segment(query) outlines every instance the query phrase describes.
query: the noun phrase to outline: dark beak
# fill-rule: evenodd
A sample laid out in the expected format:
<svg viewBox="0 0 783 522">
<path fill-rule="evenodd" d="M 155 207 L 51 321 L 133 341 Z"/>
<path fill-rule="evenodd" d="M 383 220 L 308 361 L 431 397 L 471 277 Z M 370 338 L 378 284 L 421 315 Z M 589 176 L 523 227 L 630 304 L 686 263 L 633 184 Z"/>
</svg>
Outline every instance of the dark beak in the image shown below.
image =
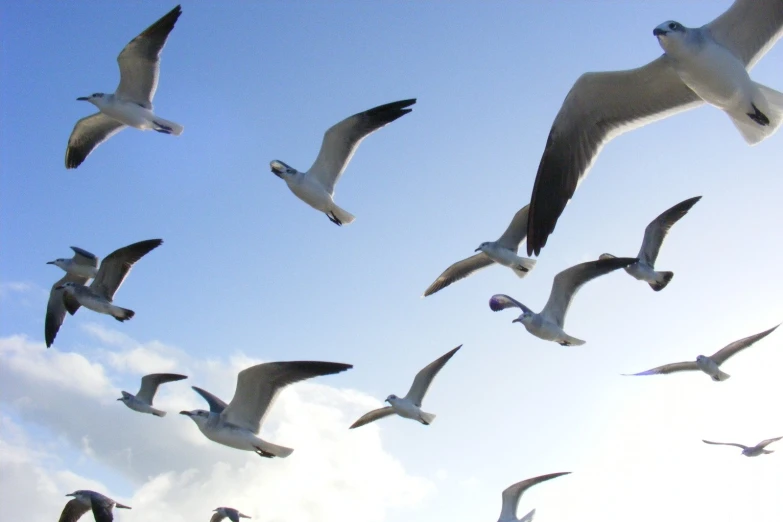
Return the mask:
<svg viewBox="0 0 783 522">
<path fill-rule="evenodd" d="M 477 248 L 474 250 L 474 252 L 478 252 L 482 249 L 478 248 Z"/>
<path fill-rule="evenodd" d="M 282 173 L 277 170 L 273 168 L 271 170 L 273 174 L 274 174 L 278 177 L 282 179 Z"/>
<path fill-rule="evenodd" d="M 191 415 L 189 411 L 180 411 L 179 414 L 190 416 Z"/>
<path fill-rule="evenodd" d="M 520 322 L 522 321 L 518 318 L 517 318 L 511 321 L 513 322 L 511 323 Z"/>
<path fill-rule="evenodd" d="M 115 400 L 120 401 L 124 399 L 122 398 L 119 398 Z"/>
<path fill-rule="evenodd" d="M 87 97 L 79 97 L 78 96 L 77 101 L 88 101 L 89 98 Z"/>
<path fill-rule="evenodd" d="M 46 262 L 46 264 L 55 264 L 55 262 L 53 261 L 49 261 L 51 262 Z"/>
<path fill-rule="evenodd" d="M 668 34 L 666 33 L 668 32 L 664 30 L 659 28 L 655 28 L 653 31 L 653 35 L 656 36 L 660 36 Z"/>
<path fill-rule="evenodd" d="M 62 286 L 59 286 L 55 287 L 55 290 L 61 290 L 65 288 L 65 287 L 61 285 Z"/>
</svg>

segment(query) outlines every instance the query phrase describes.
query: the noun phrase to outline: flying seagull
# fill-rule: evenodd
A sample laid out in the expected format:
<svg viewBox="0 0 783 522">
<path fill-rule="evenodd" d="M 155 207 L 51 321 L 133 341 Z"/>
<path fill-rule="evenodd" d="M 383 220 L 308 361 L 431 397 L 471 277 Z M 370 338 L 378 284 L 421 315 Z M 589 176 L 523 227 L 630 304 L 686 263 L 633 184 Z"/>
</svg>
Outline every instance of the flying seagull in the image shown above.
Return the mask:
<svg viewBox="0 0 783 522">
<path fill-rule="evenodd" d="M 145 375 L 141 380 L 141 387 L 135 396 L 129 392 L 121 391 L 123 397 L 116 400 L 123 402 L 130 409 L 143 413 L 148 413 L 160 417 L 164 417 L 167 412 L 156 409 L 152 407 L 152 402 L 159 386 L 164 383 L 182 380 L 188 377 L 184 375 L 167 373 Z"/>
<path fill-rule="evenodd" d="M 556 225 L 558 219 L 605 143 L 620 134 L 646 124 L 701 105 L 706 102 L 726 112 L 747 142 L 752 145 L 773 134 L 783 119 L 783 94 L 752 81 L 747 73 L 783 34 L 783 5 L 780 0 L 736 0 L 726 12 L 700 28 L 687 28 L 675 21 L 668 21 L 656 27 L 653 32 L 664 52 L 662 56 L 637 69 L 582 74 L 566 97 L 549 133 L 532 192 L 527 247 L 528 254 L 539 254 Z"/>
<path fill-rule="evenodd" d="M 460 345 L 437 359 L 418 372 L 406 396 L 401 398 L 393 394 L 388 396 L 385 401 L 391 405 L 368 412 L 351 425 L 349 429 L 354 429 L 395 413 L 402 417 L 415 420 L 425 425 L 429 425 L 437 415 L 421 411 L 422 402 L 434 378 L 450 359 L 463 345 Z"/>
<path fill-rule="evenodd" d="M 769 454 L 774 452 L 774 450 L 765 450 L 766 446 L 783 438 L 783 437 L 777 437 L 764 440 L 754 446 L 750 447 L 735 443 L 728 443 L 714 442 L 703 440 L 704 443 L 715 445 L 727 445 L 742 448 L 742 454 L 748 457 L 753 457 L 765 454 Z"/>
<path fill-rule="evenodd" d="M 659 291 L 666 287 L 672 279 L 674 274 L 670 271 L 655 271 L 654 265 L 663 242 L 672 226 L 680 219 L 700 200 L 702 196 L 697 196 L 681 202 L 662 213 L 646 227 L 642 245 L 638 255 L 639 261 L 624 268 L 627 273 L 638 280 L 647 282 L 654 291 Z M 616 257 L 611 254 L 602 254 L 598 259 L 606 259 Z"/>
<path fill-rule="evenodd" d="M 233 399 L 227 404 L 212 394 L 195 386 L 191 387 L 208 402 L 211 411 L 197 410 L 179 412 L 193 420 L 204 435 L 212 441 L 241 450 L 252 451 L 263 457 L 286 457 L 292 453 L 293 449 L 273 444 L 263 440 L 257 436 L 266 415 L 271 408 L 279 392 L 288 385 L 313 377 L 338 373 L 348 370 L 353 365 L 340 363 L 313 361 L 293 361 L 257 364 L 238 373 L 236 390 Z"/>
<path fill-rule="evenodd" d="M 271 171 L 286 182 L 290 190 L 300 199 L 317 210 L 324 212 L 331 221 L 339 226 L 353 222 L 355 217 L 335 204 L 333 198 L 335 186 L 362 140 L 377 130 L 412 111 L 408 107 L 416 103 L 416 99 L 408 99 L 379 106 L 346 118 L 326 131 L 316 160 L 307 172 L 301 172 L 278 160 L 270 162 Z"/>
<path fill-rule="evenodd" d="M 114 94 L 96 93 L 89 96 L 76 98 L 80 101 L 88 101 L 98 108 L 99 112 L 78 121 L 71 134 L 66 152 L 65 161 L 66 169 L 77 168 L 96 147 L 127 126 L 134 127 L 141 130 L 153 130 L 166 134 L 180 135 L 184 129 L 181 125 L 161 118 L 153 113 L 152 100 L 156 91 L 160 72 L 160 54 L 168 37 L 181 13 L 181 6 L 177 6 L 128 43 L 117 58 L 121 77 L 119 84 Z"/>
<path fill-rule="evenodd" d="M 492 310 L 496 312 L 511 307 L 516 307 L 522 309 L 522 314 L 511 322 L 519 322 L 532 334 L 541 339 L 556 342 L 562 346 L 583 345 L 585 341 L 573 337 L 564 332 L 564 321 L 569 307 L 577 291 L 588 281 L 617 269 L 625 267 L 637 261 L 635 258 L 612 258 L 582 263 L 571 267 L 557 274 L 554 279 L 549 299 L 541 312 L 536 313 L 515 299 L 507 295 L 499 294 L 494 295 L 490 298 L 489 305 Z"/>
<path fill-rule="evenodd" d="M 245 515 L 241 513 L 237 510 L 233 508 L 227 507 L 220 507 L 213 510 L 216 513 L 211 517 L 210 522 L 219 522 L 227 518 L 232 522 L 239 522 L 239 518 L 247 518 L 249 519 L 253 517 Z"/>
<path fill-rule="evenodd" d="M 78 490 L 65 496 L 75 497 L 66 503 L 58 522 L 75 522 L 85 513 L 92 510 L 94 518 L 96 522 L 109 522 L 113 521 L 113 508 L 131 509 L 131 507 L 118 503 L 112 499 L 94 491 L 86 490 Z"/>
<path fill-rule="evenodd" d="M 711 356 L 698 355 L 695 362 L 683 362 L 668 364 L 635 374 L 630 374 L 631 376 L 654 375 L 688 371 L 702 371 L 711 377 L 713 381 L 725 381 L 731 376 L 718 369 L 725 361 L 742 350 L 747 348 L 768 335 L 774 331 L 779 325 L 762 332 L 736 341 L 726 346 Z"/>
<path fill-rule="evenodd" d="M 570 472 L 558 472 L 524 480 L 514 484 L 505 489 L 502 494 L 502 507 L 498 522 L 532 522 L 535 513 L 535 509 L 531 511 L 519 520 L 516 515 L 520 498 L 526 490 L 537 484 L 565 475 L 572 473 Z"/>
<path fill-rule="evenodd" d="M 455 263 L 445 270 L 430 286 L 424 293 L 423 297 L 429 296 L 459 280 L 464 278 L 481 269 L 496 263 L 510 268 L 518 277 L 523 278 L 534 268 L 536 261 L 531 259 L 518 256 L 517 252 L 527 233 L 528 209 L 530 205 L 526 205 L 515 214 L 511 222 L 501 237 L 496 241 L 482 243 L 475 251 L 479 253 Z"/>
<path fill-rule="evenodd" d="M 66 309 L 72 316 L 82 304 L 88 308 L 101 313 L 107 313 L 122 321 L 132 317 L 135 312 L 110 305 L 112 298 L 135 262 L 147 253 L 161 244 L 163 240 L 155 239 L 140 242 L 118 249 L 105 258 L 98 269 L 98 257 L 87 251 L 77 247 L 70 247 L 76 252 L 72 259 L 58 259 L 49 263 L 59 267 L 66 271 L 66 275 L 52 286 L 47 306 L 45 325 L 45 336 L 47 348 L 51 346 L 65 318 Z M 95 278 L 89 288 L 85 286 L 89 278 Z M 85 304 L 80 300 L 85 300 L 90 304 Z"/>
</svg>

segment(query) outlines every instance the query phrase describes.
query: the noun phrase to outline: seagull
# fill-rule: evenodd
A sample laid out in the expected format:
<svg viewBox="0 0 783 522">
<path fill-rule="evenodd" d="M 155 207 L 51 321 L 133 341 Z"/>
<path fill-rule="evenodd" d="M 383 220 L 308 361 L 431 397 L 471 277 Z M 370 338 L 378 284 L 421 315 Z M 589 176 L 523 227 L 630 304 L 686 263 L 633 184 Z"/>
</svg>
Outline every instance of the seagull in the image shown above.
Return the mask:
<svg viewBox="0 0 783 522">
<path fill-rule="evenodd" d="M 728 443 L 714 442 L 703 440 L 704 443 L 715 445 L 727 445 L 742 448 L 742 454 L 748 457 L 753 457 L 765 454 L 769 454 L 774 452 L 774 450 L 765 450 L 766 446 L 783 438 L 783 437 L 778 437 L 776 438 L 766 439 L 754 446 L 750 447 L 735 443 Z"/>
<path fill-rule="evenodd" d="M 65 318 L 66 309 L 72 316 L 82 304 L 88 308 L 103 313 L 108 313 L 121 321 L 131 318 L 135 312 L 110 305 L 112 298 L 135 262 L 148 252 L 161 244 L 163 240 L 155 239 L 140 242 L 118 249 L 105 258 L 98 270 L 98 257 L 87 251 L 77 247 L 71 247 L 75 253 L 72 259 L 57 259 L 46 264 L 52 264 L 66 271 L 66 275 L 52 286 L 48 302 L 45 323 L 45 336 L 47 348 L 51 346 Z M 89 287 L 84 286 L 90 278 L 96 278 Z M 90 304 L 83 303 L 78 299 L 86 299 Z M 113 314 L 103 310 L 115 310 Z M 94 306 L 98 306 L 101 310 L 96 310 Z M 73 297 L 77 294 L 83 297 Z"/>
<path fill-rule="evenodd" d="M 167 373 L 145 375 L 141 380 L 141 387 L 135 396 L 125 391 L 121 391 L 123 397 L 116 400 L 123 402 L 130 409 L 143 413 L 148 413 L 160 417 L 164 417 L 167 412 L 152 408 L 152 402 L 154 397 L 160 384 L 182 380 L 188 377 L 184 375 Z"/>
<path fill-rule="evenodd" d="M 665 53 L 646 65 L 632 70 L 585 73 L 577 80 L 566 97 L 549 133 L 532 192 L 527 247 L 528 255 L 539 254 L 556 225 L 558 219 L 605 143 L 622 133 L 680 112 L 708 103 L 726 112 L 745 140 L 752 145 L 773 134 L 783 119 L 783 94 L 751 80 L 748 72 L 783 34 L 783 3 L 779 0 L 736 0 L 728 10 L 711 22 L 699 28 L 688 28 L 673 20 L 659 25 L 652 31 Z"/>
<path fill-rule="evenodd" d="M 697 196 L 681 202 L 662 213 L 646 227 L 642 246 L 637 256 L 640 260 L 624 269 L 627 273 L 638 280 L 647 282 L 654 291 L 659 291 L 666 287 L 672 279 L 674 274 L 670 271 L 663 271 L 659 272 L 654 270 L 654 265 L 663 242 L 672 226 L 680 219 L 700 200 L 702 196 Z M 612 254 L 604 253 L 598 259 L 615 258 Z"/>
<path fill-rule="evenodd" d="M 572 473 L 570 472 L 559 472 L 540 476 L 521 481 L 514 484 L 505 489 L 502 494 L 502 507 L 498 522 L 531 522 L 535 514 L 535 508 L 519 520 L 516 515 L 520 498 L 526 490 L 537 484 L 565 475 Z"/>
<path fill-rule="evenodd" d="M 239 518 L 247 518 L 249 519 L 253 517 L 245 515 L 241 513 L 237 510 L 233 508 L 227 507 L 219 507 L 214 510 L 216 513 L 211 517 L 210 522 L 219 522 L 228 517 L 231 522 L 239 522 Z"/>
<path fill-rule="evenodd" d="M 172 29 L 181 14 L 181 6 L 177 6 L 128 43 L 117 58 L 121 77 L 119 85 L 114 94 L 96 93 L 89 96 L 76 98 L 77 100 L 90 102 L 98 108 L 99 112 L 78 121 L 71 134 L 66 152 L 65 163 L 67 169 L 77 168 L 96 147 L 127 126 L 179 136 L 185 130 L 181 125 L 161 118 L 153 113 L 152 100 L 156 91 L 160 72 L 160 54 Z"/>
<path fill-rule="evenodd" d="M 112 499 L 94 491 L 86 490 L 78 490 L 65 496 L 75 497 L 66 503 L 58 522 L 75 522 L 86 512 L 92 510 L 94 518 L 96 522 L 111 522 L 113 519 L 113 508 L 131 509 L 131 507 L 118 503 Z"/>
<path fill-rule="evenodd" d="M 496 263 L 510 268 L 518 277 L 523 278 L 534 268 L 536 261 L 531 259 L 518 256 L 517 252 L 521 243 L 526 238 L 529 205 L 526 205 L 515 214 L 511 222 L 501 237 L 496 241 L 483 243 L 474 251 L 479 253 L 455 263 L 445 270 L 430 286 L 424 293 L 423 297 L 429 296 L 459 280 L 464 278 L 481 269 Z"/>
<path fill-rule="evenodd" d="M 395 413 L 402 417 L 415 420 L 425 425 L 430 425 L 437 415 L 421 411 L 422 402 L 434 378 L 456 352 L 463 346 L 459 345 L 420 370 L 417 374 L 406 396 L 401 398 L 393 394 L 388 396 L 385 401 L 391 405 L 368 412 L 351 425 L 349 429 L 354 429 Z"/>
<path fill-rule="evenodd" d="M 522 310 L 522 314 L 511 322 L 519 322 L 532 334 L 541 339 L 556 342 L 562 346 L 583 345 L 584 341 L 566 334 L 563 329 L 566 314 L 575 294 L 586 283 L 595 278 L 636 262 L 636 258 L 613 258 L 586 262 L 571 267 L 557 274 L 554 279 L 549 299 L 541 312 L 536 313 L 515 299 L 507 295 L 499 294 L 494 295 L 490 298 L 489 305 L 492 310 L 496 312 L 511 307 L 517 307 Z"/>
<path fill-rule="evenodd" d="M 238 373 L 236 390 L 232 401 L 227 404 L 212 394 L 195 386 L 191 387 L 208 402 L 211 411 L 197 410 L 179 412 L 193 420 L 204 435 L 212 441 L 241 450 L 252 451 L 260 456 L 269 458 L 276 457 L 285 458 L 292 453 L 293 449 L 272 444 L 257 437 L 264 419 L 273 404 L 278 393 L 286 386 L 313 377 L 338 373 L 348 370 L 353 365 L 340 363 L 313 361 L 293 361 L 257 364 Z"/>
<path fill-rule="evenodd" d="M 676 372 L 691 371 L 702 371 L 711 377 L 713 381 L 725 381 L 731 376 L 718 369 L 725 361 L 742 350 L 747 348 L 768 335 L 774 331 L 779 325 L 777 325 L 765 331 L 736 341 L 726 346 L 711 356 L 698 355 L 695 362 L 683 362 L 668 364 L 642 372 L 634 374 L 622 374 L 633 376 L 667 374 Z"/>
<path fill-rule="evenodd" d="M 377 130 L 412 111 L 408 107 L 416 103 L 416 99 L 408 99 L 379 106 L 351 116 L 336 124 L 326 131 L 316 160 L 307 172 L 301 172 L 276 159 L 270 162 L 271 171 L 286 182 L 290 190 L 300 199 L 317 210 L 324 212 L 331 221 L 339 226 L 353 222 L 355 217 L 334 203 L 333 198 L 335 186 L 362 140 Z"/>
</svg>

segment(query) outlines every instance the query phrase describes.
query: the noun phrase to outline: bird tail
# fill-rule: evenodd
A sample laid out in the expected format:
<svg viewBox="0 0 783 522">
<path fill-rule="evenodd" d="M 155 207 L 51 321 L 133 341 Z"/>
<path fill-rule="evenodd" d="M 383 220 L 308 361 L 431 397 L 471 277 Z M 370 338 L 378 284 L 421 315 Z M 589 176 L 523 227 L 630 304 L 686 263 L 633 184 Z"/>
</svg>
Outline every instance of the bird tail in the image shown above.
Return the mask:
<svg viewBox="0 0 783 522">
<path fill-rule="evenodd" d="M 665 271 L 663 272 L 657 272 L 657 274 L 661 276 L 662 280 L 661 281 L 657 281 L 653 283 L 649 283 L 650 287 L 656 292 L 660 291 L 666 287 L 671 281 L 674 275 L 674 273 L 670 271 Z"/>
<path fill-rule="evenodd" d="M 758 92 L 753 101 L 753 106 L 755 113 L 747 114 L 741 110 L 728 113 L 732 121 L 749 145 L 754 145 L 773 135 L 783 122 L 783 93 L 754 82 Z"/>
<path fill-rule="evenodd" d="M 566 335 L 566 339 L 563 341 L 559 343 L 563 346 L 579 346 L 583 345 L 587 342 L 586 341 L 573 337 L 569 335 Z"/>
<path fill-rule="evenodd" d="M 535 515 L 536 510 L 534 509 L 533 509 L 518 521 L 521 522 L 532 522 L 533 519 Z"/>
<path fill-rule="evenodd" d="M 763 452 L 765 454 L 775 453 L 774 452 L 774 450 L 768 450 L 764 449 Z"/>
<path fill-rule="evenodd" d="M 129 506 L 127 506 L 119 503 L 115 503 L 115 508 L 128 509 L 133 509 Z"/>
<path fill-rule="evenodd" d="M 536 260 L 528 258 L 520 257 L 518 263 L 511 267 L 515 274 L 520 278 L 524 278 L 535 266 Z"/>
<path fill-rule="evenodd" d="M 155 116 L 153 120 L 154 130 L 167 134 L 172 134 L 176 136 L 181 135 L 184 130 L 183 126 L 174 122 Z"/>
<path fill-rule="evenodd" d="M 730 375 L 724 372 L 719 370 L 717 375 L 712 379 L 717 382 L 724 381 L 730 378 Z"/>
<path fill-rule="evenodd" d="M 334 205 L 328 214 L 331 213 L 334 221 L 335 220 L 338 225 L 348 224 L 352 223 L 356 219 L 353 215 L 341 208 L 336 205 Z"/>
<path fill-rule="evenodd" d="M 113 311 L 112 315 L 117 321 L 123 322 L 134 317 L 135 313 L 133 310 L 117 307 L 115 307 Z"/>
<path fill-rule="evenodd" d="M 425 425 L 430 425 L 434 420 L 436 416 L 436 415 L 431 413 L 421 412 L 420 415 L 420 422 Z"/>
<path fill-rule="evenodd" d="M 289 456 L 295 450 L 286 447 L 273 444 L 266 441 L 261 441 L 256 445 L 259 455 L 270 458 L 273 457 L 285 458 Z"/>
<path fill-rule="evenodd" d="M 158 417 L 165 417 L 167 412 L 159 410 L 153 408 L 151 411 L 152 414 Z"/>
</svg>

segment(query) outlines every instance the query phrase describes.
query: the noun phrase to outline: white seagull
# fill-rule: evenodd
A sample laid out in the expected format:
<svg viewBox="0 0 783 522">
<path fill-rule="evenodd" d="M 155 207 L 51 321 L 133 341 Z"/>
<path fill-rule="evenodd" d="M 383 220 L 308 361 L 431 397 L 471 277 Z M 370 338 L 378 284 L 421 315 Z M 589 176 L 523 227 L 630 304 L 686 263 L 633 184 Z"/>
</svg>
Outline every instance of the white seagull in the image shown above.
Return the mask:
<svg viewBox="0 0 783 522">
<path fill-rule="evenodd" d="M 541 313 L 536 313 L 515 299 L 505 294 L 497 294 L 490 297 L 489 306 L 494 311 L 499 311 L 511 307 L 516 307 L 522 309 L 522 314 L 511 322 L 521 322 L 528 332 L 544 340 L 553 341 L 563 346 L 582 345 L 586 342 L 571 336 L 564 331 L 564 321 L 569 307 L 577 291 L 588 281 L 617 269 L 625 267 L 637 261 L 635 258 L 612 258 L 582 263 L 571 267 L 559 273 L 555 276 L 549 298 Z"/>
<path fill-rule="evenodd" d="M 141 380 L 141 386 L 136 395 L 130 393 L 125 391 L 121 391 L 122 397 L 117 400 L 122 402 L 129 408 L 135 411 L 143 413 L 148 413 L 160 417 L 164 417 L 167 412 L 156 409 L 152 407 L 152 402 L 159 386 L 164 383 L 177 381 L 187 379 L 187 376 L 179 374 L 163 373 L 145 375 Z"/>
<path fill-rule="evenodd" d="M 703 440 L 704 443 L 715 445 L 727 445 L 742 448 L 742 455 L 749 457 L 753 457 L 765 454 L 769 454 L 774 452 L 774 450 L 765 450 L 766 446 L 774 442 L 781 440 L 783 437 L 777 437 L 764 440 L 754 446 L 750 446 L 750 447 L 735 443 L 725 443 Z"/>
<path fill-rule="evenodd" d="M 388 396 L 384 402 L 388 402 L 390 406 L 385 407 L 368 412 L 351 425 L 349 429 L 354 429 L 395 413 L 402 417 L 415 420 L 425 425 L 429 425 L 437 415 L 421 411 L 422 402 L 434 378 L 450 359 L 463 345 L 460 345 L 437 359 L 418 372 L 406 396 L 401 398 L 393 394 Z"/>
<path fill-rule="evenodd" d="M 201 410 L 181 411 L 180 414 L 190 417 L 206 437 L 215 442 L 237 449 L 254 452 L 260 456 L 269 458 L 290 456 L 294 449 L 273 444 L 263 440 L 257 436 L 266 415 L 271 408 L 279 392 L 288 385 L 317 376 L 340 373 L 353 367 L 349 364 L 314 361 L 293 361 L 257 364 L 238 373 L 236 390 L 231 402 L 227 404 L 212 394 L 195 386 L 191 387 L 209 403 L 210 411 Z"/>
<path fill-rule="evenodd" d="M 143 241 L 118 249 L 105 258 L 98 269 L 98 257 L 87 251 L 77 247 L 70 247 L 76 252 L 72 259 L 58 259 L 49 263 L 59 267 L 66 271 L 66 275 L 52 286 L 47 306 L 45 322 L 45 336 L 47 348 L 51 346 L 65 318 L 66 309 L 72 316 L 81 305 L 98 312 L 110 314 L 121 322 L 134 316 L 134 311 L 116 307 L 111 304 L 114 295 L 128 274 L 133 264 L 150 251 L 163 243 L 160 239 Z M 89 287 L 85 286 L 89 278 L 95 278 Z"/>
<path fill-rule="evenodd" d="M 118 503 L 112 499 L 94 491 L 86 490 L 78 490 L 65 496 L 75 497 L 67 502 L 59 518 L 59 522 L 75 522 L 85 513 L 92 510 L 95 522 L 113 522 L 113 508 L 131 509 L 131 507 Z"/>
<path fill-rule="evenodd" d="M 459 280 L 464 278 L 481 269 L 496 263 L 510 268 L 518 277 L 523 278 L 534 268 L 536 261 L 531 259 L 518 256 L 517 253 L 520 245 L 527 235 L 528 205 L 526 205 L 515 214 L 511 222 L 501 237 L 496 241 L 482 243 L 475 251 L 479 253 L 455 263 L 445 270 L 424 292 L 423 297 L 429 296 Z"/>
<path fill-rule="evenodd" d="M 699 28 L 687 28 L 675 21 L 668 21 L 655 28 L 653 33 L 664 51 L 663 55 L 644 66 L 632 70 L 585 73 L 577 80 L 566 97 L 550 131 L 532 192 L 527 247 L 528 254 L 539 254 L 556 225 L 558 219 L 605 143 L 622 133 L 682 111 L 708 103 L 726 112 L 747 142 L 752 145 L 773 134 L 783 120 L 783 94 L 752 81 L 748 72 L 783 34 L 783 2 L 779 0 L 736 0 L 727 11 L 711 22 Z"/>
<path fill-rule="evenodd" d="M 227 507 L 220 507 L 213 510 L 216 513 L 211 517 L 210 522 L 220 522 L 228 517 L 231 522 L 239 522 L 239 518 L 247 518 L 249 519 L 253 517 L 245 515 L 241 513 L 237 510 L 233 508 Z"/>
<path fill-rule="evenodd" d="M 516 515 L 520 499 L 525 491 L 535 485 L 564 475 L 570 474 L 572 472 L 558 472 L 524 480 L 514 484 L 505 489 L 502 494 L 502 507 L 498 522 L 531 522 L 535 514 L 535 509 L 532 510 L 519 520 Z"/>
<path fill-rule="evenodd" d="M 408 99 L 379 106 L 346 118 L 326 131 L 316 160 L 307 172 L 301 172 L 278 160 L 270 162 L 271 171 L 285 181 L 291 191 L 300 199 L 315 209 L 325 213 L 330 220 L 339 226 L 353 222 L 355 217 L 334 203 L 333 198 L 335 186 L 362 140 L 377 130 L 412 111 L 408 107 L 416 103 L 416 99 Z"/>
<path fill-rule="evenodd" d="M 98 108 L 99 112 L 78 121 L 73 130 L 69 139 L 65 159 L 66 169 L 77 168 L 96 147 L 127 126 L 180 136 L 184 129 L 181 125 L 161 118 L 153 113 L 152 100 L 156 91 L 160 72 L 160 54 L 168 37 L 181 13 L 181 6 L 177 6 L 128 43 L 117 58 L 121 76 L 119 85 L 114 94 L 96 93 L 89 96 L 76 98 L 80 101 L 88 101 Z"/>
<path fill-rule="evenodd" d="M 642 245 L 638 254 L 639 261 L 624 268 L 627 273 L 636 279 L 647 282 L 654 291 L 659 291 L 666 287 L 673 278 L 674 273 L 670 271 L 655 271 L 654 266 L 663 242 L 672 226 L 680 219 L 700 200 L 702 196 L 697 196 L 681 202 L 662 213 L 646 227 Z M 604 259 L 616 257 L 611 254 L 606 253 L 601 255 L 598 259 Z"/>
<path fill-rule="evenodd" d="M 731 376 L 718 369 L 725 361 L 742 350 L 747 348 L 768 335 L 774 331 L 779 325 L 777 325 L 765 331 L 742 339 L 734 342 L 726 346 L 711 356 L 699 355 L 695 361 L 683 362 L 668 364 L 635 374 L 623 374 L 633 376 L 652 375 L 667 374 L 676 372 L 693 371 L 702 371 L 711 377 L 713 381 L 725 381 Z"/>
</svg>

